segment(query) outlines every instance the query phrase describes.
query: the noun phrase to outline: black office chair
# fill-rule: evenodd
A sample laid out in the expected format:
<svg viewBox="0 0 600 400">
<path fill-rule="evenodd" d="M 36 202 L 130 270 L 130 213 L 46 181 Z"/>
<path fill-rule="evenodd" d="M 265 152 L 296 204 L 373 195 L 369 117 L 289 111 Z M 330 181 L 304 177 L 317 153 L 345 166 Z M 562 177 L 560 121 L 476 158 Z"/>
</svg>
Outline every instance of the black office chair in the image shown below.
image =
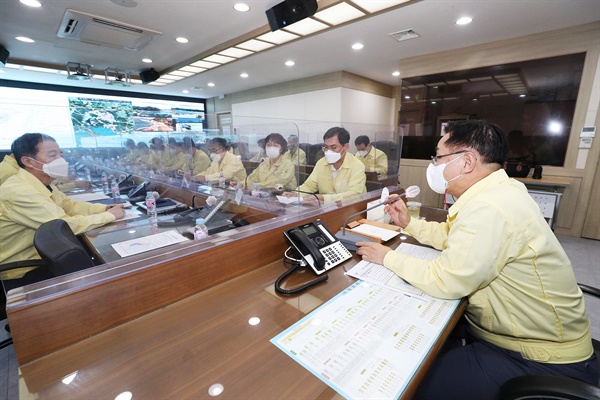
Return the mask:
<svg viewBox="0 0 600 400">
<path fill-rule="evenodd" d="M 0 298 L 0 320 L 6 319 L 6 300 L 5 293 L 12 289 L 85 269 L 95 265 L 92 259 L 66 222 L 60 218 L 40 225 L 35 234 L 33 240 L 35 248 L 41 256 L 41 260 L 29 260 L 12 262 L 0 265 L 0 272 L 18 269 L 26 267 L 37 267 L 20 278 L 3 280 L 2 284 L 4 288 Z"/>
<path fill-rule="evenodd" d="M 500 395 L 500 400 L 537 399 L 542 399 L 549 398 L 554 399 L 577 400 L 596 400 L 600 399 L 600 376 L 595 386 L 573 379 L 567 377 L 553 376 L 522 376 L 510 380 L 501 386 Z M 600 300 L 600 289 L 582 284 L 578 284 L 584 293 L 596 298 Z M 592 339 L 592 343 L 596 354 L 600 357 L 600 343 L 597 339 Z"/>
</svg>

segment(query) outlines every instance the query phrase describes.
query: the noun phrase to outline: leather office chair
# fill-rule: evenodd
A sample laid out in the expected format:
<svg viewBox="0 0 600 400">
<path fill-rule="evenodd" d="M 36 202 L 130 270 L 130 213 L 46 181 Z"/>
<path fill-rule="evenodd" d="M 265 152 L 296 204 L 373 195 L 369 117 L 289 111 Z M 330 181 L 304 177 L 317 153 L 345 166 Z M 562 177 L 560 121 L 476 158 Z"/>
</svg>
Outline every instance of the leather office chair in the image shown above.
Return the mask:
<svg viewBox="0 0 600 400">
<path fill-rule="evenodd" d="M 0 265 L 0 272 L 34 266 L 38 268 L 28 272 L 21 278 L 2 281 L 3 288 L 0 300 L 0 320 L 6 319 L 6 300 L 5 293 L 12 289 L 78 271 L 95 265 L 92 259 L 66 222 L 60 218 L 41 224 L 34 236 L 34 244 L 42 260 L 32 260 L 18 261 Z"/>
<path fill-rule="evenodd" d="M 387 155 L 388 159 L 388 170 L 387 175 L 395 175 L 398 171 L 398 165 L 400 158 L 399 150 L 400 148 L 399 144 L 393 141 L 376 141 L 371 144 L 377 149 L 383 151 Z"/>
<path fill-rule="evenodd" d="M 575 400 L 596 400 L 600 399 L 600 376 L 595 386 L 573 379 L 567 377 L 553 376 L 522 376 L 510 380 L 501 387 L 500 394 L 500 400 L 535 399 L 545 398 Z M 600 299 L 600 289 L 582 284 L 578 284 L 584 293 L 596 298 L 596 300 Z M 592 343 L 596 354 L 600 357 L 600 343 L 597 339 L 592 339 Z"/>
</svg>

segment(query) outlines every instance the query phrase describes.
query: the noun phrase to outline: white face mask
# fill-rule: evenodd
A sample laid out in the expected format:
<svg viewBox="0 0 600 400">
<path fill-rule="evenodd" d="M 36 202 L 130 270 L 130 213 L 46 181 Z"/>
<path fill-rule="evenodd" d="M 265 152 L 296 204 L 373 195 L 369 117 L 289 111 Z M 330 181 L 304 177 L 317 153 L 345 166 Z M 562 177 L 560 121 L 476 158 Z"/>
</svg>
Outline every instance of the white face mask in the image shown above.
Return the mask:
<svg viewBox="0 0 600 400">
<path fill-rule="evenodd" d="M 327 163 L 332 164 L 334 164 L 341 159 L 341 154 L 333 151 L 331 150 L 326 150 L 324 154 L 326 159 Z"/>
<path fill-rule="evenodd" d="M 465 174 L 460 174 L 449 181 L 446 181 L 443 174 L 446 166 L 455 161 L 461 158 L 464 154 L 445 164 L 434 165 L 431 163 L 428 167 L 426 173 L 427 181 L 431 189 L 435 192 L 439 194 L 444 194 L 448 187 L 449 182 L 450 182 L 464 175 Z"/>
<path fill-rule="evenodd" d="M 360 156 L 364 158 L 368 153 L 368 151 L 366 150 L 359 150 L 358 153 Z"/>
<path fill-rule="evenodd" d="M 266 149 L 266 154 L 269 158 L 274 159 L 280 156 L 280 149 L 277 147 L 271 146 L 267 146 Z"/>
<path fill-rule="evenodd" d="M 47 164 L 41 163 L 40 161 L 30 158 L 31 159 L 41 164 L 42 164 L 42 171 L 48 175 L 52 178 L 57 179 L 55 178 L 67 177 L 68 175 L 69 164 L 64 158 L 60 157 Z M 33 169 L 40 170 L 35 168 Z"/>
<path fill-rule="evenodd" d="M 217 153 L 212 153 L 211 152 L 210 157 L 213 162 L 219 162 L 221 158 L 221 155 Z"/>
</svg>

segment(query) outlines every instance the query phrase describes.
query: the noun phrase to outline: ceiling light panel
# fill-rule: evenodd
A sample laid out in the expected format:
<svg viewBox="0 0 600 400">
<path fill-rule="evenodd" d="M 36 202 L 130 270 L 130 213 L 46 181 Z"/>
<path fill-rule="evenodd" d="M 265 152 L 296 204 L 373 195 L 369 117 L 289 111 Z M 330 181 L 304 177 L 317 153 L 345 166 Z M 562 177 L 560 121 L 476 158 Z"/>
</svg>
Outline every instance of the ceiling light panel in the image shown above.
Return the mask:
<svg viewBox="0 0 600 400">
<path fill-rule="evenodd" d="M 412 0 L 381 0 L 383 1 L 377 0 L 352 0 L 352 2 L 368 12 L 373 13 L 405 3 Z"/>
<path fill-rule="evenodd" d="M 242 58 L 249 55 L 254 54 L 252 51 L 248 51 L 248 50 L 232 47 L 218 53 L 222 55 L 235 58 Z"/>
<path fill-rule="evenodd" d="M 307 18 L 302 20 L 283 28 L 287 31 L 298 34 L 298 35 L 305 36 L 319 31 L 328 28 L 329 26 L 323 23 L 311 18 Z"/>
<path fill-rule="evenodd" d="M 205 61 L 197 61 L 191 64 L 190 65 L 190 66 L 203 68 L 208 69 L 210 69 L 219 66 L 219 64 Z"/>
<path fill-rule="evenodd" d="M 172 72 L 170 73 L 162 76 L 162 77 L 168 80 L 175 81 L 180 80 L 186 78 L 185 76 L 180 76 L 176 75 Z"/>
<path fill-rule="evenodd" d="M 282 30 L 276 30 L 278 31 L 268 33 L 260 36 L 256 39 L 259 39 L 265 41 L 276 44 L 280 44 L 299 38 L 299 36 Z"/>
<path fill-rule="evenodd" d="M 182 77 L 187 77 L 191 76 L 195 74 L 194 72 L 191 72 L 179 70 L 175 70 L 170 72 L 169 75 L 181 76 Z"/>
<path fill-rule="evenodd" d="M 359 18 L 365 15 L 363 12 L 352 6 L 344 2 L 328 8 L 315 14 L 314 17 L 321 21 L 325 22 L 332 25 L 337 25 L 354 19 Z"/>
<path fill-rule="evenodd" d="M 203 59 L 205 61 L 217 63 L 221 64 L 225 64 L 227 63 L 235 60 L 235 58 L 228 57 L 215 54 L 210 56 Z"/>
<path fill-rule="evenodd" d="M 51 73 L 55 74 L 59 71 L 56 69 L 52 69 L 39 67 L 29 66 L 23 66 L 23 70 L 37 72 Z"/>
<path fill-rule="evenodd" d="M 202 68 L 193 66 L 186 66 L 181 68 L 178 70 L 183 71 L 190 72 L 196 74 L 201 72 L 206 71 L 206 68 Z"/>
<path fill-rule="evenodd" d="M 272 47 L 275 46 L 271 43 L 264 42 L 259 40 L 251 39 L 251 40 L 244 42 L 240 44 L 236 45 L 236 47 L 256 52 L 264 50 Z"/>
<path fill-rule="evenodd" d="M 167 84 L 173 83 L 176 80 L 164 78 L 164 76 L 161 76 L 160 78 L 155 81 L 156 82 Z"/>
</svg>

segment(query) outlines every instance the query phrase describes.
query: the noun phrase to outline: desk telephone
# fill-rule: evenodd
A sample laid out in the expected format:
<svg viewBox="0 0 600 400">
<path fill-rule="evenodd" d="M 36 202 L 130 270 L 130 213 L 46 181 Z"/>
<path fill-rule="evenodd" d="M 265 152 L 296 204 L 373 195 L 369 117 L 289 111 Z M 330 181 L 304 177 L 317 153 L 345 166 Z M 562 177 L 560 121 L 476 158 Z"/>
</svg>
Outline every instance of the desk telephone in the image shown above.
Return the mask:
<svg viewBox="0 0 600 400">
<path fill-rule="evenodd" d="M 216 203 L 211 206 L 207 205 L 200 208 L 192 208 L 182 212 L 174 216 L 172 221 L 159 221 L 157 226 L 171 226 L 194 225 L 197 218 L 203 218 L 206 225 L 212 217 L 224 206 L 229 203 L 230 199 L 226 197 L 219 198 Z"/>
<path fill-rule="evenodd" d="M 319 219 L 315 221 L 283 232 L 286 237 L 301 255 L 302 257 L 314 271 L 315 273 L 319 275 L 347 260 L 353 256 L 346 248 L 327 228 Z"/>
</svg>

